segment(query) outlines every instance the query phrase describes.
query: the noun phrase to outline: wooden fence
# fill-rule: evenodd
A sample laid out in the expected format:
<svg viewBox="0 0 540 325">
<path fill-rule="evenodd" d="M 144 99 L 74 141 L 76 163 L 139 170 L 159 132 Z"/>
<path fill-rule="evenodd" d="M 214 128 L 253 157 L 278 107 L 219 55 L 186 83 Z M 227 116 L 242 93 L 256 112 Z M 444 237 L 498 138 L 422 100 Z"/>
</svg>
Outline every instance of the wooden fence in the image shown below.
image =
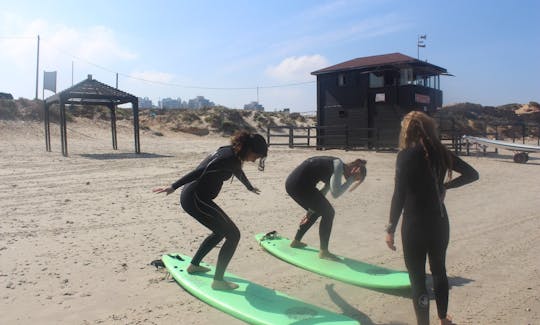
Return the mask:
<svg viewBox="0 0 540 325">
<path fill-rule="evenodd" d="M 287 146 L 291 148 L 297 147 L 323 149 L 343 149 L 347 150 L 364 149 L 374 150 L 389 149 L 393 149 L 386 146 L 381 149 L 380 133 L 377 128 L 350 128 L 345 125 L 331 126 L 294 126 L 283 125 L 279 126 L 269 126 L 267 129 L 267 141 L 269 145 L 278 146 Z M 527 137 L 535 139 L 540 146 L 540 127 L 536 125 L 511 124 L 507 125 L 486 125 L 483 132 L 472 132 L 459 128 L 453 123 L 446 123 L 446 127 L 442 127 L 442 123 L 439 121 L 441 127 L 439 130 L 441 140 L 446 146 L 457 154 L 465 153 L 469 154 L 470 146 L 462 139 L 463 135 L 469 135 L 494 139 L 503 139 L 501 130 L 505 130 L 506 136 L 503 140 L 515 142 L 518 141 L 525 143 Z M 488 132 L 488 129 L 494 130 L 494 132 Z M 486 148 L 481 149 L 486 153 Z M 493 152 L 497 152 L 496 148 Z"/>
<path fill-rule="evenodd" d="M 305 126 L 303 127 L 282 125 L 284 126 L 269 126 L 267 129 L 267 141 L 269 145 L 278 146 L 287 146 L 291 148 L 298 147 L 324 149 L 343 149 L 347 150 L 362 149 L 362 148 L 379 150 L 379 134 L 377 128 L 350 128 L 345 125 L 339 126 Z"/>
</svg>

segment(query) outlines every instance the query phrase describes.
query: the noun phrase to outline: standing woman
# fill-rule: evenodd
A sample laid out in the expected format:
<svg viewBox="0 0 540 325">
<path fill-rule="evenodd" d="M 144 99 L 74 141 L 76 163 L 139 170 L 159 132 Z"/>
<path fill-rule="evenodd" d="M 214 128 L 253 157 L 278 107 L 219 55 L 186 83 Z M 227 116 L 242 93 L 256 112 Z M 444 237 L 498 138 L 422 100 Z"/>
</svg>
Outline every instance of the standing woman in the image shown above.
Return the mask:
<svg viewBox="0 0 540 325">
<path fill-rule="evenodd" d="M 337 198 L 347 190 L 353 182 L 357 181 L 358 183 L 354 185 L 351 191 L 355 189 L 364 179 L 366 175 L 365 160 L 358 159 L 348 164 L 344 164 L 341 159 L 334 157 L 318 156 L 309 158 L 293 170 L 286 180 L 286 191 L 299 205 L 306 210 L 306 215 L 301 222 L 293 241 L 291 243 L 291 247 L 300 248 L 307 246 L 301 240 L 304 235 L 316 221 L 321 216 L 321 221 L 319 226 L 320 248 L 319 257 L 325 259 L 334 260 L 338 258 L 329 252 L 328 247 L 335 212 L 332 206 L 325 196 L 329 190 L 333 197 Z M 322 182 L 326 185 L 320 190 L 317 187 L 318 182 Z M 345 182 L 341 183 L 344 176 Z"/>
<path fill-rule="evenodd" d="M 397 156 L 394 191 L 391 204 L 389 223 L 387 227 L 386 243 L 390 249 L 395 250 L 394 235 L 400 216 L 403 212 L 401 233 L 405 264 L 408 270 L 412 288 L 413 302 L 418 324 L 429 324 L 429 298 L 426 287 L 425 263 L 428 256 L 432 276 L 438 315 L 441 324 L 453 324 L 447 314 L 449 288 L 445 265 L 446 252 L 449 240 L 449 224 L 447 212 L 444 203 L 445 191 L 449 189 L 459 187 L 479 179 L 478 172 L 461 159 L 449 151 L 440 141 L 437 134 L 435 121 L 423 112 L 413 111 L 404 116 L 400 135 L 399 152 Z M 460 176 L 452 179 L 452 171 L 458 172 Z M 444 182 L 447 174 L 448 181 Z"/>
<path fill-rule="evenodd" d="M 238 178 L 249 191 L 259 194 L 259 190 L 251 185 L 242 169 L 242 162 L 247 161 L 253 162 L 259 158 L 259 170 L 264 170 L 264 161 L 268 151 L 267 144 L 263 137 L 258 134 L 253 134 L 246 131 L 239 131 L 231 139 L 231 145 L 221 147 L 215 152 L 203 160 L 196 169 L 182 177 L 167 188 L 154 189 L 154 193 L 164 193 L 169 194 L 184 185 L 181 195 L 181 204 L 183 209 L 212 232 L 203 242 L 194 256 L 187 270 L 188 273 L 207 272 L 211 269 L 199 265 L 203 258 L 225 237 L 225 241 L 219 253 L 212 288 L 218 290 L 229 290 L 236 289 L 239 285 L 224 280 L 224 273 L 235 251 L 240 238 L 240 231 L 227 214 L 213 201 L 218 195 L 225 181 L 234 176 Z"/>
</svg>

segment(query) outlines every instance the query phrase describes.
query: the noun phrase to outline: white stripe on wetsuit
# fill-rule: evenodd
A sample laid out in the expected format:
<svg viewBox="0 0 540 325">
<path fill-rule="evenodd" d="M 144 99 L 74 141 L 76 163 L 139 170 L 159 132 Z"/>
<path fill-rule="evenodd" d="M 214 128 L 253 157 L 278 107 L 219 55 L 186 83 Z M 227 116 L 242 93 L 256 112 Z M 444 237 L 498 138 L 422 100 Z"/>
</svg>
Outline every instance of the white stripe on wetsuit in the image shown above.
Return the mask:
<svg viewBox="0 0 540 325">
<path fill-rule="evenodd" d="M 343 162 L 339 159 L 333 159 L 333 173 L 328 184 L 327 183 L 321 191 L 325 196 L 329 190 L 334 198 L 336 198 L 342 195 L 350 186 L 354 181 L 354 177 L 350 176 L 346 180 L 343 184 L 341 182 L 344 171 L 343 170 Z"/>
<path fill-rule="evenodd" d="M 223 212 L 208 204 L 199 198 L 196 192 L 194 193 L 195 197 L 195 207 L 203 214 L 210 217 L 214 217 L 214 215 L 209 214 L 205 212 L 201 209 L 197 203 L 197 201 L 199 201 L 204 205 L 217 212 L 220 217 L 225 221 L 226 221 L 228 224 L 230 219 L 226 216 L 225 217 Z"/>
</svg>

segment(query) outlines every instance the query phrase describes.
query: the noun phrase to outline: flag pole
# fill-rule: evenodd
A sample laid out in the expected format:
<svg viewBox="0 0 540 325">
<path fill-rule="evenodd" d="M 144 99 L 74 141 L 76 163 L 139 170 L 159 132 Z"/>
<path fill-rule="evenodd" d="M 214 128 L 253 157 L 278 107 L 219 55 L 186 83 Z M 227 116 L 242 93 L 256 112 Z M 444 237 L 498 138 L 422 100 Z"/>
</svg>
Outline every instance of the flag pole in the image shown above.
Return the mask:
<svg viewBox="0 0 540 325">
<path fill-rule="evenodd" d="M 38 89 L 39 71 L 39 57 L 40 41 L 40 37 L 41 36 L 37 35 L 37 55 L 36 74 L 36 82 L 35 97 L 36 101 L 38 98 Z"/>
</svg>

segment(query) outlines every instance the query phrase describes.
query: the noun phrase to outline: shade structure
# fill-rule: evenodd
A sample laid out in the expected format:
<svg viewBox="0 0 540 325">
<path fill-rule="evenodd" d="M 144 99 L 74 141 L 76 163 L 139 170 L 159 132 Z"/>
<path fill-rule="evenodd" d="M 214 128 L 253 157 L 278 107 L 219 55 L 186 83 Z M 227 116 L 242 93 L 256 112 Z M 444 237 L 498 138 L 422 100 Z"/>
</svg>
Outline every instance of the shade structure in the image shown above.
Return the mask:
<svg viewBox="0 0 540 325">
<path fill-rule="evenodd" d="M 62 152 L 64 156 L 68 156 L 67 141 L 66 112 L 65 108 L 66 104 L 107 106 L 110 110 L 111 123 L 112 143 L 113 149 L 117 150 L 116 119 L 116 106 L 122 104 L 131 103 L 133 111 L 134 141 L 135 153 L 140 154 L 139 121 L 139 116 L 138 97 L 112 87 L 93 79 L 89 74 L 88 78 L 71 87 L 60 92 L 46 99 L 44 106 L 44 115 L 45 133 L 46 151 L 51 151 L 50 138 L 50 106 L 54 104 L 58 104 L 60 108 L 60 128 Z"/>
</svg>

